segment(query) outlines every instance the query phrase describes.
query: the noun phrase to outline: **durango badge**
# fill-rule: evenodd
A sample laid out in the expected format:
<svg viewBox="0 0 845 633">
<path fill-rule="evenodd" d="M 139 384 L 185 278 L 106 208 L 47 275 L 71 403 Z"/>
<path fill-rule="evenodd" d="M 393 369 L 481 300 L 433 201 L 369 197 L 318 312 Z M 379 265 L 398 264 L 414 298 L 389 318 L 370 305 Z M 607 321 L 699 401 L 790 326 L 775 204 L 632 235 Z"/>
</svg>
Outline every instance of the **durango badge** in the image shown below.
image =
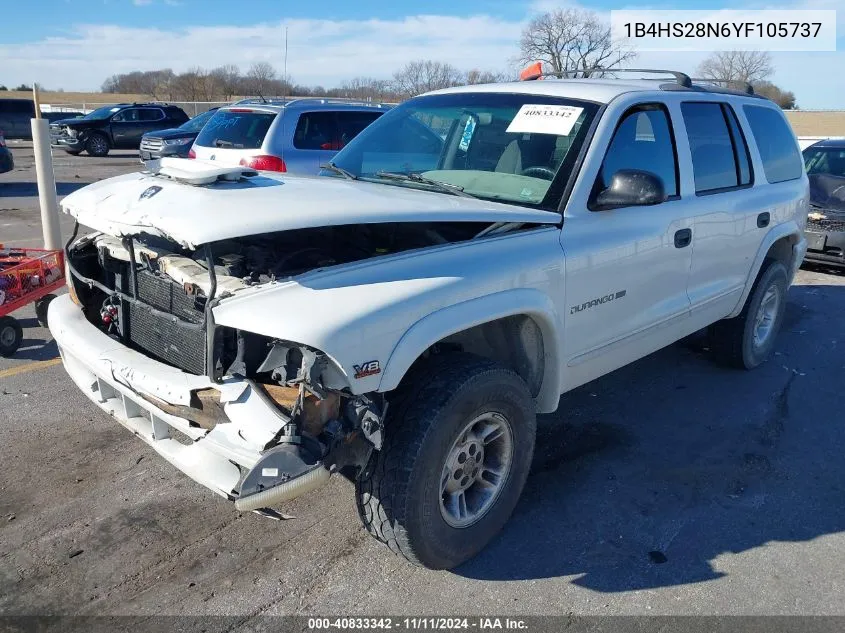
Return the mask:
<svg viewBox="0 0 845 633">
<path fill-rule="evenodd" d="M 373 360 L 357 365 L 352 365 L 355 372 L 354 377 L 356 379 L 361 379 L 369 376 L 378 374 L 381 372 L 379 360 Z"/>
</svg>

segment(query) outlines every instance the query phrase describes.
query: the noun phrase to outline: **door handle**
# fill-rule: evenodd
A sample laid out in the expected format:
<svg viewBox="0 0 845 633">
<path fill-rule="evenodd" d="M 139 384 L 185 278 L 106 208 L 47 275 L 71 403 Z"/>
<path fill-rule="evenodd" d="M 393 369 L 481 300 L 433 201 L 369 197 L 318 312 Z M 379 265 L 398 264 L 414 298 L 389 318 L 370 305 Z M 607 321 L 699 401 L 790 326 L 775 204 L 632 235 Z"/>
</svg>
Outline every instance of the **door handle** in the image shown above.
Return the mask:
<svg viewBox="0 0 845 633">
<path fill-rule="evenodd" d="M 687 246 L 691 243 L 692 235 L 692 230 L 689 228 L 685 228 L 677 231 L 674 235 L 674 244 L 676 248 L 683 248 Z"/>
<path fill-rule="evenodd" d="M 762 212 L 757 217 L 757 228 L 764 228 L 768 226 L 770 222 L 770 212 Z"/>
</svg>

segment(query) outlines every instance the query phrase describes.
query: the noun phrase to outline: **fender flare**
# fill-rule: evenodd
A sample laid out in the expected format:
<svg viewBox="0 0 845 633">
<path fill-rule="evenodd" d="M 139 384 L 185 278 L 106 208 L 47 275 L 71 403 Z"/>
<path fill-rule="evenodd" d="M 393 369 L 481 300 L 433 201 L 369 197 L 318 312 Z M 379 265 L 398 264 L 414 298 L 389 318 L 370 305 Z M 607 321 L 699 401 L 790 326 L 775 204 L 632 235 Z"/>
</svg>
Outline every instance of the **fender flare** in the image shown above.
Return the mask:
<svg viewBox="0 0 845 633">
<path fill-rule="evenodd" d="M 538 325 L 543 336 L 544 356 L 544 368 L 542 384 L 535 400 L 537 412 L 544 413 L 556 411 L 560 395 L 560 375 L 561 343 L 559 339 L 560 323 L 554 304 L 547 295 L 536 289 L 520 288 L 483 296 L 443 308 L 418 320 L 403 334 L 391 353 L 382 376 L 378 391 L 389 391 L 396 388 L 408 370 L 424 351 L 445 337 L 478 325 L 509 316 L 524 315 L 531 317 Z"/>
<path fill-rule="evenodd" d="M 754 260 L 742 294 L 735 308 L 726 318 L 734 318 L 740 314 L 746 302 L 764 262 L 766 256 L 774 243 L 786 237 L 797 237 L 793 245 L 793 260 L 792 265 L 788 267 L 790 275 L 794 274 L 801 261 L 795 261 L 799 254 L 795 247 L 803 241 L 803 233 L 794 220 L 774 226 L 766 236 L 758 250 Z M 800 257 L 803 259 L 803 252 Z"/>
</svg>

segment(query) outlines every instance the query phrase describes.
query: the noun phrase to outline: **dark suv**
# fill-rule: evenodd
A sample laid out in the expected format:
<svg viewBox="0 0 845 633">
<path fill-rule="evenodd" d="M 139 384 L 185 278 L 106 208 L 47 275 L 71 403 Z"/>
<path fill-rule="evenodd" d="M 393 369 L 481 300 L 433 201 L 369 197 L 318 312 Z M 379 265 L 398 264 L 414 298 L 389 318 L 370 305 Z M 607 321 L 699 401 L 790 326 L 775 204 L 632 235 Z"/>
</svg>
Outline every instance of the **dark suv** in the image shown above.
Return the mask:
<svg viewBox="0 0 845 633">
<path fill-rule="evenodd" d="M 189 119 L 186 113 L 179 107 L 154 103 L 120 104 L 98 108 L 82 118 L 59 120 L 51 124 L 51 136 L 53 145 L 65 149 L 68 153 L 76 155 L 85 150 L 90 156 L 106 156 L 111 149 L 137 149 L 144 134 L 148 132 L 163 129 L 177 127 Z"/>
<path fill-rule="evenodd" d="M 828 139 L 817 143 L 805 149 L 803 153 L 810 186 L 810 211 L 805 233 L 808 245 L 805 261 L 845 268 L 845 139 Z"/>
</svg>

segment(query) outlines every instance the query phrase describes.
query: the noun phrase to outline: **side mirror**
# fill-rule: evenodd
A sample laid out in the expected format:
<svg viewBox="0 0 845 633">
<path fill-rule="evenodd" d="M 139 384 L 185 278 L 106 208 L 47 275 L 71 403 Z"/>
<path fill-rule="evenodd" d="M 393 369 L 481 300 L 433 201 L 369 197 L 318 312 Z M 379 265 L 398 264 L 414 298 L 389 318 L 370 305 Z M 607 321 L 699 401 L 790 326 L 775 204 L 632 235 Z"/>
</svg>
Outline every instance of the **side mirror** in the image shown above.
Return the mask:
<svg viewBox="0 0 845 633">
<path fill-rule="evenodd" d="M 595 195 L 593 210 L 607 210 L 625 207 L 654 205 L 666 201 L 667 197 L 662 179 L 652 172 L 634 169 L 621 169 L 613 174 L 609 187 Z"/>
</svg>

